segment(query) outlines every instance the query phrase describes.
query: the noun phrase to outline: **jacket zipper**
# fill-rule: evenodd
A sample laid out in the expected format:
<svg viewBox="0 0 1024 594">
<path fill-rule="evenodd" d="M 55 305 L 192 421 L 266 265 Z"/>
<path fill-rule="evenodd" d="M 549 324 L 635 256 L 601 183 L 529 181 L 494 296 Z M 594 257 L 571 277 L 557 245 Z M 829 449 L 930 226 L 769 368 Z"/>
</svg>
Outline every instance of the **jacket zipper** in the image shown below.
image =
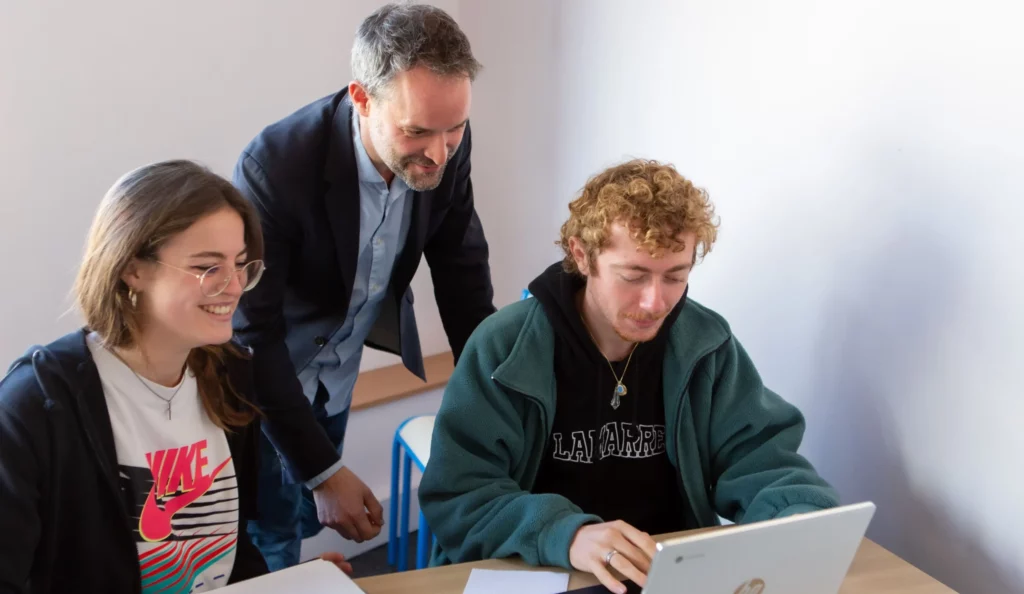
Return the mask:
<svg viewBox="0 0 1024 594">
<path fill-rule="evenodd" d="M 512 392 L 521 396 L 539 409 L 542 423 L 545 429 L 545 434 L 550 435 L 552 428 L 548 422 L 547 418 L 548 416 L 544 406 L 539 399 L 534 396 L 518 390 L 506 385 L 491 374 L 491 380 L 504 390 Z M 533 479 L 530 484 L 525 488 L 532 489 L 536 476 L 536 472 L 533 472 Z M 544 448 L 544 442 L 540 445 Z"/>
</svg>

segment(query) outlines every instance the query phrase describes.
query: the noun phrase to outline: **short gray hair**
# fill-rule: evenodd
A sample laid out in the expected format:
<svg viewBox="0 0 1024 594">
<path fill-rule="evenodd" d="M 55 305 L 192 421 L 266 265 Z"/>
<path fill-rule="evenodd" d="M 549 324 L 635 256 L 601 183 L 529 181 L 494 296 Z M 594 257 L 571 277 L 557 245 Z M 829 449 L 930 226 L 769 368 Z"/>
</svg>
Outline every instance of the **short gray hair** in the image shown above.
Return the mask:
<svg viewBox="0 0 1024 594">
<path fill-rule="evenodd" d="M 422 4 L 393 4 L 386 4 L 366 18 L 358 28 L 351 56 L 352 75 L 370 95 L 376 96 L 401 72 L 421 65 L 441 76 L 466 76 L 472 81 L 482 66 L 473 56 L 469 41 L 452 17 L 440 8 Z"/>
</svg>

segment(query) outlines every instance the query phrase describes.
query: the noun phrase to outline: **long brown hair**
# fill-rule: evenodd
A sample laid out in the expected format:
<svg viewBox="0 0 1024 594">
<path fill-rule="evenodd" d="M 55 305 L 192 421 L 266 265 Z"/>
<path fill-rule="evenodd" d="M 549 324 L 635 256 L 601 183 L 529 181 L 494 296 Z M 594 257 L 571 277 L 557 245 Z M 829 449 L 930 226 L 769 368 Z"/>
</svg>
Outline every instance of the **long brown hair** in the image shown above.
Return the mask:
<svg viewBox="0 0 1024 594">
<path fill-rule="evenodd" d="M 122 176 L 104 196 L 90 229 L 84 256 L 74 286 L 76 300 L 90 330 L 97 333 L 107 348 L 127 348 L 136 344 L 141 330 L 140 313 L 131 304 L 128 285 L 121 278 L 133 259 L 156 261 L 158 251 L 171 238 L 187 229 L 199 219 L 225 207 L 233 208 L 244 222 L 244 238 L 249 259 L 261 259 L 263 254 L 263 242 L 258 215 L 252 206 L 231 183 L 198 164 L 183 159 L 145 165 Z M 229 342 L 223 345 L 209 345 L 192 349 L 186 363 L 196 377 L 200 398 L 211 420 L 221 428 L 241 427 L 250 422 L 259 411 L 230 385 L 226 371 L 227 358 L 245 356 L 243 351 Z"/>
</svg>

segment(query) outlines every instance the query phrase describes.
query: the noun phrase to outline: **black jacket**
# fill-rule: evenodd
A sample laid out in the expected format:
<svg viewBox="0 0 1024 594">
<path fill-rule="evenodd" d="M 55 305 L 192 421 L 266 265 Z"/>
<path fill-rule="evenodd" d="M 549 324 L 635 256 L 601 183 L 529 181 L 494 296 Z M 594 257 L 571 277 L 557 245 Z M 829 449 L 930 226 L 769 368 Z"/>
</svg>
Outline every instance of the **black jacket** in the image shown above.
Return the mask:
<svg viewBox="0 0 1024 594">
<path fill-rule="evenodd" d="M 81 592 L 112 594 L 141 593 L 139 559 L 121 489 L 113 433 L 99 375 L 82 331 L 73 332 L 45 347 L 35 347 L 15 363 L 0 383 L 0 593 L 39 594 Z M 266 564 L 246 535 L 245 520 L 255 517 L 259 423 L 255 422 L 227 435 L 236 471 L 240 509 L 236 558 L 230 581 L 234 582 L 266 573 Z M 230 361 L 225 372 L 241 395 L 251 393 L 252 381 L 249 361 L 238 359 Z"/>
<path fill-rule="evenodd" d="M 259 285 L 242 297 L 235 318 L 236 337 L 253 349 L 258 403 L 266 414 L 264 430 L 302 482 L 311 479 L 337 462 L 339 455 L 316 421 L 296 376 L 345 322 L 357 267 L 360 226 L 360 190 L 351 126 L 352 106 L 346 90 L 313 102 L 262 131 L 242 152 L 233 175 L 234 183 L 260 214 L 264 238 L 266 270 Z M 468 124 L 462 142 L 447 166 L 439 186 L 433 191 L 414 193 L 408 238 L 396 261 L 381 313 L 365 344 L 400 355 L 407 369 L 425 379 L 409 284 L 424 255 L 429 266 L 441 319 L 456 360 L 477 324 L 495 311 L 486 240 L 475 208 L 470 172 L 471 133 Z"/>
</svg>

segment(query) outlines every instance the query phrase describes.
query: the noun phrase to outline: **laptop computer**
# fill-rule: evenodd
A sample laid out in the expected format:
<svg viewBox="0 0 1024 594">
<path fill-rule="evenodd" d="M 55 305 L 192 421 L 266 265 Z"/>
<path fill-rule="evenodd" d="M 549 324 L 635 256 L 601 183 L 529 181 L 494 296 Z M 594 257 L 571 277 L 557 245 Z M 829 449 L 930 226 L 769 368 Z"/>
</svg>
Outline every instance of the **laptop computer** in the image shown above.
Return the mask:
<svg viewBox="0 0 1024 594">
<path fill-rule="evenodd" d="M 682 591 L 704 594 L 836 594 L 843 582 L 876 509 L 873 503 L 867 502 L 680 537 L 659 543 L 642 594 L 673 594 Z M 601 586 L 572 591 L 576 594 L 602 594 L 609 591 Z M 640 592 L 639 588 L 630 581 L 631 592 Z"/>
</svg>

